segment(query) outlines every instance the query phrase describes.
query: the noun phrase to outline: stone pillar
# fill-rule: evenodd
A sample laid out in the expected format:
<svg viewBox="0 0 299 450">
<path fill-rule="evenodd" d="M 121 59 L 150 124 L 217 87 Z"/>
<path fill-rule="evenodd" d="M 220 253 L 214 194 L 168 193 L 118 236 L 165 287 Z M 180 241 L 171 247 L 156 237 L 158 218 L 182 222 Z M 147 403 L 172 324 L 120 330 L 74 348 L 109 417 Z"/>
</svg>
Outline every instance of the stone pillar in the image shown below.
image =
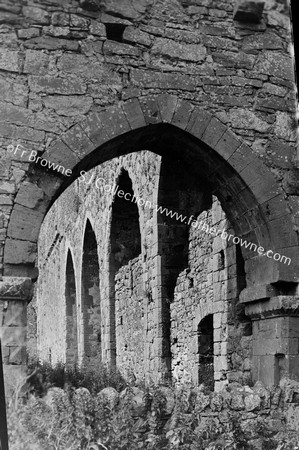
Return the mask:
<svg viewBox="0 0 299 450">
<path fill-rule="evenodd" d="M 9 396 L 15 388 L 20 388 L 25 375 L 26 353 L 26 341 L 27 303 L 31 300 L 33 292 L 33 287 L 31 278 L 15 277 L 3 277 L 0 283 L 0 336 L 2 344 L 2 352 L 4 375 L 6 394 Z"/>
<path fill-rule="evenodd" d="M 245 305 L 245 313 L 252 319 L 253 323 L 253 382 L 262 381 L 265 385 L 270 386 L 277 385 L 284 376 L 294 380 L 299 381 L 299 296 L 277 296 L 264 300 L 259 301 Z"/>
</svg>

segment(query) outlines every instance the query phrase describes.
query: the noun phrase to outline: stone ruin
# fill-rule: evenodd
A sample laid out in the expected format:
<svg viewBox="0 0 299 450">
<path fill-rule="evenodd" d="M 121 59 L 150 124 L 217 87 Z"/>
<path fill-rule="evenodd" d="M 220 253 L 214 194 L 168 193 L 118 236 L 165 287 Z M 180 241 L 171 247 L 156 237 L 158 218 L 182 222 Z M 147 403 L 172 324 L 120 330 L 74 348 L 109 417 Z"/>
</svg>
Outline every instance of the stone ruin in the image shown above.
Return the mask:
<svg viewBox="0 0 299 450">
<path fill-rule="evenodd" d="M 157 381 L 167 380 L 198 385 L 204 382 L 217 392 L 232 382 L 253 385 L 257 380 L 269 387 L 278 385 L 284 376 L 299 382 L 299 253 L 298 249 L 299 201 L 296 107 L 294 64 L 290 48 L 292 40 L 289 9 L 283 1 L 211 0 L 63 0 L 15 1 L 3 0 L 0 6 L 1 42 L 0 46 L 1 244 L 0 319 L 3 360 L 7 386 L 24 370 L 27 352 L 53 364 L 115 364 L 125 377 Z"/>
</svg>

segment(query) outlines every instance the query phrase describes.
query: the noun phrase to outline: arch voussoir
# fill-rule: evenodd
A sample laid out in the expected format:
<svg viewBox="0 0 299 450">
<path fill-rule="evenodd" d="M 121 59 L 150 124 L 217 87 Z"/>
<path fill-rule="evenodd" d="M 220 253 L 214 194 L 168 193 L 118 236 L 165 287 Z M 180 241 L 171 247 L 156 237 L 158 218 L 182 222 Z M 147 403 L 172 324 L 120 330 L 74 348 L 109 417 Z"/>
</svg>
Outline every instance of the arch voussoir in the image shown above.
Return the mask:
<svg viewBox="0 0 299 450">
<path fill-rule="evenodd" d="M 208 123 L 202 135 L 201 140 L 206 144 L 213 148 L 215 148 L 217 144 L 220 140 L 226 131 L 227 129 L 226 125 L 224 125 L 221 121 L 214 117 L 212 117 L 210 121 Z"/>
<path fill-rule="evenodd" d="M 132 98 L 134 99 L 130 99 L 123 103 L 122 107 L 126 117 L 131 129 L 134 130 L 143 127 L 147 125 L 140 103 L 137 98 Z"/>
<path fill-rule="evenodd" d="M 228 160 L 237 149 L 238 148 L 242 145 L 241 141 L 239 140 L 233 132 L 226 127 L 225 131 L 215 146 L 215 150 L 216 150 L 218 154 L 226 160 Z"/>
<path fill-rule="evenodd" d="M 186 130 L 187 127 L 190 119 L 195 108 L 195 106 L 191 103 L 185 100 L 178 99 L 178 101 L 176 105 L 176 108 L 172 117 L 171 124 L 174 126 L 183 130 Z"/>
<path fill-rule="evenodd" d="M 76 156 L 80 160 L 84 158 L 89 153 L 94 150 L 94 144 L 87 135 L 79 124 L 77 124 L 71 128 L 62 136 L 62 140 Z"/>
<path fill-rule="evenodd" d="M 76 154 L 60 139 L 56 139 L 58 140 L 53 141 L 47 149 L 43 154 L 43 158 L 47 159 L 55 164 L 61 165 L 66 168 L 73 169 L 80 160 Z"/>
<path fill-rule="evenodd" d="M 191 114 L 189 121 L 187 125 L 186 130 L 188 132 L 196 138 L 201 140 L 203 135 L 205 131 L 212 119 L 211 115 L 205 111 L 196 107 Z"/>
</svg>

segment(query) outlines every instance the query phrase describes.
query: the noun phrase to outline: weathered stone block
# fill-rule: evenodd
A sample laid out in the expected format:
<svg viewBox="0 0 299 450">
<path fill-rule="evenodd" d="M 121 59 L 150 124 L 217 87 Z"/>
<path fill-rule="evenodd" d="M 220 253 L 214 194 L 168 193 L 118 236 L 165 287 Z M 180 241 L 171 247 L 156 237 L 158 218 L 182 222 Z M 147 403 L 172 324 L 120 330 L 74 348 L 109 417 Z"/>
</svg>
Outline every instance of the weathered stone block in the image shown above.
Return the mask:
<svg viewBox="0 0 299 450">
<path fill-rule="evenodd" d="M 27 50 L 26 53 L 25 57 L 24 70 L 23 68 L 24 73 L 27 73 L 39 75 L 44 75 L 48 72 L 49 56 L 43 52 L 42 51 L 32 50 Z"/>
<path fill-rule="evenodd" d="M 89 20 L 83 17 L 75 15 L 76 14 L 71 14 L 70 17 L 70 26 L 74 28 L 84 30 L 88 30 L 89 26 Z"/>
<path fill-rule="evenodd" d="M 175 112 L 178 100 L 178 97 L 176 96 L 166 94 L 158 97 L 157 100 L 159 107 L 162 121 L 164 122 L 171 123 L 174 113 Z"/>
<path fill-rule="evenodd" d="M 15 239 L 27 240 L 32 242 L 36 242 L 39 232 L 39 228 L 41 223 L 43 219 L 43 212 L 33 210 L 20 205 L 16 205 L 13 210 L 10 221 L 8 229 L 8 237 Z"/>
<path fill-rule="evenodd" d="M 227 128 L 222 122 L 215 118 L 212 118 L 210 122 L 208 124 L 202 136 L 202 141 L 213 148 L 216 146 L 216 145 L 220 140 L 224 134 L 226 132 Z"/>
<path fill-rule="evenodd" d="M 299 169 L 294 169 L 292 170 L 287 172 L 284 176 L 283 182 L 283 186 L 287 194 L 292 195 L 299 195 Z"/>
<path fill-rule="evenodd" d="M 28 241 L 9 239 L 6 244 L 5 249 L 4 259 L 7 264 L 34 264 L 37 254 L 37 247 L 36 243 L 28 242 Z"/>
<path fill-rule="evenodd" d="M 24 308 L 24 299 L 21 301 L 16 301 L 9 299 L 8 305 L 4 315 L 3 325 L 10 327 L 19 327 L 26 326 L 26 308 Z M 17 287 L 15 286 L 11 286 L 11 291 Z M 24 297 L 24 292 L 20 292 L 19 296 L 23 295 Z M 1 294 L 2 299 L 5 299 L 5 295 Z M 10 293 L 6 293 L 6 299 L 9 298 L 8 295 Z M 32 292 L 28 292 L 28 298 L 31 293 Z M 27 286 L 30 288 L 32 285 Z M 0 290 L 3 292 L 3 289 Z"/>
<path fill-rule="evenodd" d="M 47 108 L 55 110 L 57 114 L 60 114 L 64 116 L 72 116 L 83 115 L 87 113 L 91 108 L 94 100 L 90 97 L 86 96 L 83 97 L 75 95 L 61 95 L 56 97 L 52 96 L 45 97 L 43 101 Z"/>
<path fill-rule="evenodd" d="M 228 129 L 227 129 L 218 142 L 214 148 L 224 159 L 228 160 L 235 151 L 237 148 L 241 146 L 241 141 Z"/>
<path fill-rule="evenodd" d="M 206 129 L 212 118 L 205 110 L 201 110 L 197 108 L 195 108 L 192 113 L 192 115 L 187 126 L 186 131 L 188 131 L 193 135 L 198 138 L 201 139 Z"/>
<path fill-rule="evenodd" d="M 73 40 L 62 39 L 51 37 L 43 36 L 36 38 L 30 39 L 24 42 L 24 46 L 27 48 L 34 49 L 39 50 L 37 49 L 52 50 L 58 50 L 79 51 L 79 43 Z"/>
<path fill-rule="evenodd" d="M 76 156 L 77 158 L 81 159 L 93 150 L 94 150 L 94 144 L 84 132 L 80 125 L 76 125 L 67 132 L 62 137 L 63 141 L 71 150 Z"/>
<path fill-rule="evenodd" d="M 123 35 L 123 41 L 126 42 L 134 44 L 136 43 L 147 47 L 150 47 L 152 40 L 149 34 L 142 31 L 134 27 L 129 26 L 125 28 Z"/>
<path fill-rule="evenodd" d="M 88 135 L 89 139 L 97 146 L 101 145 L 109 139 L 107 132 L 105 131 L 100 119 L 97 113 L 95 112 L 90 113 L 87 118 L 82 125 L 82 127 L 86 135 Z"/>
<path fill-rule="evenodd" d="M 271 125 L 259 118 L 256 114 L 251 111 L 239 108 L 240 109 L 231 109 L 229 114 L 231 122 L 233 128 L 244 129 L 251 129 L 262 133 L 266 132 L 270 129 Z"/>
<path fill-rule="evenodd" d="M 46 25 L 50 23 L 50 15 L 46 10 L 36 7 L 24 6 L 23 9 L 23 15 L 31 21 L 40 24 L 44 24 Z"/>
<path fill-rule="evenodd" d="M 183 75 L 178 73 L 162 73 L 155 71 L 150 72 L 140 69 L 131 69 L 131 80 L 134 85 L 141 86 L 145 88 L 177 89 L 189 91 L 194 91 L 196 88 L 196 82 L 194 78 L 187 75 Z"/>
<path fill-rule="evenodd" d="M 288 429 L 294 431 L 299 431 L 299 405 L 297 404 L 289 404 L 287 405 L 286 414 L 286 420 Z"/>
<path fill-rule="evenodd" d="M 100 1 L 98 0 L 80 0 L 80 2 L 79 2 L 82 9 L 84 9 L 88 11 L 98 11 L 100 8 Z"/>
<path fill-rule="evenodd" d="M 261 400 L 259 395 L 255 394 L 248 394 L 250 395 L 246 395 L 244 399 L 245 409 L 247 411 L 255 411 L 260 409 L 261 404 Z"/>
<path fill-rule="evenodd" d="M 85 77 L 89 79 L 99 80 L 103 80 L 103 76 L 104 72 L 103 66 L 98 61 L 94 61 L 87 57 L 83 55 L 73 54 L 63 54 L 59 60 L 58 65 L 59 70 L 63 72 L 75 74 L 79 76 Z"/>
<path fill-rule="evenodd" d="M 146 123 L 149 124 L 160 123 L 161 121 L 161 115 L 160 110 L 157 99 L 155 96 L 148 101 L 145 101 L 141 100 L 140 102 L 141 106 L 145 119 Z"/>
<path fill-rule="evenodd" d="M 11 301 L 16 300 L 21 300 L 23 301 L 30 300 L 33 292 L 32 289 L 32 281 L 30 278 L 20 277 L 8 277 L 4 276 L 0 282 L 0 295 L 2 299 Z M 15 306 L 18 308 L 18 301 Z"/>
<path fill-rule="evenodd" d="M 37 37 L 40 35 L 40 30 L 37 28 L 30 28 L 26 29 L 22 29 L 18 30 L 18 35 L 19 39 L 29 39 Z"/>
<path fill-rule="evenodd" d="M 286 100 L 281 98 L 273 97 L 269 97 L 265 98 L 257 98 L 255 104 L 255 108 L 256 110 L 265 111 L 272 110 L 272 112 L 279 110 L 282 111 L 291 111 L 295 112 L 296 108 L 295 101 L 291 100 Z"/>
<path fill-rule="evenodd" d="M 91 22 L 90 29 L 90 33 L 96 36 L 99 36 L 103 38 L 106 38 L 106 29 L 104 24 L 94 20 L 92 21 Z"/>
<path fill-rule="evenodd" d="M 22 346 L 25 344 L 26 332 L 26 328 L 24 327 L 14 327 L 2 326 L 0 329 L 0 338 L 3 346 L 14 347 Z"/>
<path fill-rule="evenodd" d="M 13 104 L 25 107 L 28 101 L 28 87 L 21 83 L 7 81 L 3 79 L 0 79 L 0 95 L 2 100 L 13 103 Z"/>
<path fill-rule="evenodd" d="M 134 129 L 145 126 L 146 124 L 144 116 L 139 102 L 137 99 L 130 99 L 132 100 L 127 100 L 123 105 L 123 109 L 127 119 L 132 130 L 133 129 Z"/>
<path fill-rule="evenodd" d="M 256 159 L 251 149 L 247 144 L 243 143 L 242 143 L 240 147 L 238 147 L 236 151 L 229 157 L 228 161 L 237 172 L 239 172 L 243 170 L 250 162 L 251 161 L 255 161 Z"/>
<path fill-rule="evenodd" d="M 205 60 L 206 56 L 206 49 L 203 45 L 197 44 L 181 44 L 168 39 L 161 38 L 157 38 L 151 50 L 152 54 L 157 55 L 162 55 L 177 60 L 181 60 L 195 62 L 201 62 Z"/>
<path fill-rule="evenodd" d="M 141 51 L 137 48 L 127 44 L 124 44 L 108 40 L 104 43 L 103 50 L 104 54 L 111 55 L 115 54 L 119 55 L 128 56 L 132 56 L 139 57 Z"/>
<path fill-rule="evenodd" d="M 70 21 L 70 17 L 68 13 L 60 12 L 54 12 L 52 15 L 52 20 L 51 18 L 52 24 L 53 25 L 62 27 L 69 26 Z"/>
<path fill-rule="evenodd" d="M 71 37 L 71 32 L 69 28 L 70 27 L 56 27 L 52 25 L 45 27 L 44 25 L 43 30 L 43 34 L 54 37 L 61 38 L 66 38 Z"/>
<path fill-rule="evenodd" d="M 1 11 L 0 21 L 0 25 L 1 24 L 9 25 L 7 24 L 13 25 L 17 25 L 19 26 L 22 22 L 22 18 L 17 14 L 6 12 Z"/>
<path fill-rule="evenodd" d="M 6 136 L 10 139 L 15 140 L 23 140 L 42 143 L 44 142 L 45 133 L 43 131 L 39 131 L 32 128 L 14 126 L 6 123 L 0 124 L 0 129 L 2 136 Z M 13 160 L 17 160 L 28 161 L 29 153 L 30 153 L 28 149 L 21 145 L 17 146 L 16 144 L 14 151 L 7 153 L 7 156 Z"/>
<path fill-rule="evenodd" d="M 214 61 L 226 67 L 240 68 L 251 70 L 253 67 L 256 59 L 254 55 L 250 55 L 243 52 L 236 53 L 229 51 L 225 51 L 219 52 L 215 51 L 212 55 Z"/>
<path fill-rule="evenodd" d="M 234 10 L 233 15 L 234 20 L 242 22 L 248 22 L 257 23 L 261 20 L 265 4 L 265 1 L 257 0 L 237 0 Z"/>
<path fill-rule="evenodd" d="M 12 198 L 11 196 L 0 194 L 0 205 L 3 206 L 12 206 L 13 203 Z"/>
<path fill-rule="evenodd" d="M 129 19 L 137 19 L 144 15 L 146 11 L 146 8 L 152 4 L 152 0 L 133 0 L 129 3 L 125 2 L 120 2 L 117 0 L 105 0 L 103 6 L 105 12 L 113 15 L 114 16 L 118 16 Z"/>
<path fill-rule="evenodd" d="M 31 91 L 38 93 L 43 92 L 51 94 L 57 93 L 58 94 L 68 95 L 77 94 L 82 94 L 86 93 L 87 88 L 85 83 L 81 80 L 72 78 L 60 78 L 48 76 L 40 77 L 33 76 L 29 78 L 29 84 Z"/>
<path fill-rule="evenodd" d="M 0 69 L 5 71 L 12 72 L 18 72 L 20 71 L 19 60 L 19 52 L 14 50 L 0 49 Z"/>
<path fill-rule="evenodd" d="M 177 103 L 177 105 L 176 110 L 172 119 L 172 124 L 177 127 L 182 129 L 186 129 L 193 111 L 194 107 L 193 105 L 186 101 L 183 101 L 179 99 Z"/>
<path fill-rule="evenodd" d="M 272 51 L 268 51 L 261 56 L 255 66 L 255 70 L 260 73 L 269 75 L 269 76 L 281 78 L 287 80 L 294 81 L 294 62 L 290 57 L 277 52 Z"/>
<path fill-rule="evenodd" d="M 119 104 L 114 106 L 110 107 L 103 113 L 99 113 L 98 115 L 106 133 L 109 137 L 111 139 L 116 136 L 119 136 L 124 133 L 130 131 L 130 127 L 123 110 Z"/>
<path fill-rule="evenodd" d="M 22 188 L 18 193 L 15 200 L 16 203 L 32 209 L 33 209 L 43 205 L 42 204 L 44 200 L 44 192 L 35 184 L 29 182 L 25 182 L 22 184 Z"/>
<path fill-rule="evenodd" d="M 48 149 L 43 153 L 42 157 L 56 164 L 62 165 L 66 170 L 71 169 L 79 162 L 79 157 L 73 152 L 70 149 L 64 142 L 60 140 L 55 140 L 57 141 L 52 142 Z"/>
<path fill-rule="evenodd" d="M 246 303 L 251 302 L 255 300 L 262 299 L 266 299 L 272 297 L 276 295 L 276 291 L 274 286 L 270 285 L 259 285 L 248 288 L 250 287 L 244 289 L 240 294 L 240 302 L 242 303 Z"/>
</svg>

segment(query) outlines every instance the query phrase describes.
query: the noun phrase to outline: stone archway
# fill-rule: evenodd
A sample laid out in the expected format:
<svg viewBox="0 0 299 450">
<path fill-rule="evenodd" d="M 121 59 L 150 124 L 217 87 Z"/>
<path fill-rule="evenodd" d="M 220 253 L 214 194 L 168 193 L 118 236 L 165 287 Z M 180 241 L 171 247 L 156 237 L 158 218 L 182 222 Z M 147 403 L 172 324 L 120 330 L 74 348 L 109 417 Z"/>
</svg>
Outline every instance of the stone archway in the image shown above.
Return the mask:
<svg viewBox="0 0 299 450">
<path fill-rule="evenodd" d="M 17 195 L 8 228 L 7 240 L 4 251 L 4 276 L 23 276 L 32 273 L 29 267 L 33 265 L 39 228 L 48 207 L 66 187 L 78 176 L 81 169 L 89 169 L 94 166 L 114 157 L 144 148 L 151 149 L 160 154 L 172 152 L 191 165 L 202 165 L 195 170 L 218 195 L 235 231 L 239 236 L 290 257 L 292 261 L 292 269 L 269 258 L 262 257 L 242 248 L 247 265 L 248 284 L 266 284 L 279 281 L 296 282 L 298 278 L 296 247 L 298 243 L 298 237 L 293 227 L 291 216 L 279 186 L 270 170 L 256 157 L 248 145 L 241 141 L 218 119 L 188 102 L 180 100 L 175 96 L 163 95 L 142 100 L 132 99 L 108 108 L 104 111 L 91 113 L 84 123 L 76 125 L 51 144 L 41 157 L 56 164 L 60 164 L 73 171 L 72 177 L 58 176 L 53 172 L 46 175 L 33 163 L 34 173 L 24 182 Z M 261 269 L 264 273 L 261 280 Z"/>
<path fill-rule="evenodd" d="M 219 120 L 191 103 L 169 94 L 143 99 L 131 99 L 100 111 L 93 111 L 83 123 L 75 125 L 49 146 L 42 158 L 72 170 L 72 176 L 68 177 L 47 170 L 32 162 L 31 171 L 18 192 L 9 223 L 4 252 L 4 274 L 6 285 L 10 283 L 11 277 L 36 277 L 34 263 L 39 229 L 46 211 L 64 189 L 79 176 L 81 170 L 87 170 L 114 157 L 146 148 L 160 154 L 179 157 L 197 176 L 201 177 L 204 185 L 219 198 L 236 235 L 260 246 L 291 258 L 292 265 L 288 266 L 242 247 L 248 288 L 242 295 L 243 302 L 270 298 L 282 294 L 289 295 L 298 279 L 299 270 L 298 239 L 284 195 L 270 170 L 255 156 L 250 147 L 243 142 Z M 279 283 L 279 289 L 274 288 Z"/>
</svg>

